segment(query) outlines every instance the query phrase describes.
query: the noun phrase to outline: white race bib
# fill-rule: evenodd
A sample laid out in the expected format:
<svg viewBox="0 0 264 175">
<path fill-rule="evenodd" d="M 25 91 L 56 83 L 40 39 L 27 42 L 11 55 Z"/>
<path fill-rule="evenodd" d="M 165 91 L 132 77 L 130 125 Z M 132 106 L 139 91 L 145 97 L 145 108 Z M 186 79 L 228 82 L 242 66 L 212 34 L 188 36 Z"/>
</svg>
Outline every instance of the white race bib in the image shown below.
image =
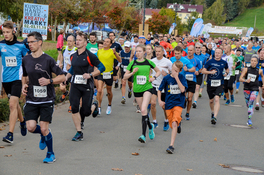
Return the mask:
<svg viewBox="0 0 264 175">
<path fill-rule="evenodd" d="M 213 87 L 217 87 L 221 85 L 221 80 L 211 80 L 211 86 Z"/>
<path fill-rule="evenodd" d="M 250 67 L 251 65 L 251 63 L 246 63 L 246 67 Z"/>
<path fill-rule="evenodd" d="M 98 50 L 97 48 L 90 48 L 90 53 L 91 51 L 94 55 Z"/>
<path fill-rule="evenodd" d="M 69 64 L 70 62 L 70 57 L 64 57 L 64 60 L 66 64 Z"/>
<path fill-rule="evenodd" d="M 11 56 L 13 57 L 5 57 L 6 66 L 9 67 L 16 67 L 17 65 L 17 61 L 16 56 Z"/>
<path fill-rule="evenodd" d="M 146 76 L 137 76 L 137 84 L 142 85 L 144 85 L 145 84 L 147 80 Z"/>
<path fill-rule="evenodd" d="M 87 84 L 87 79 L 83 78 L 83 75 L 75 75 L 74 82 L 76 84 Z"/>
<path fill-rule="evenodd" d="M 251 74 L 249 73 L 247 77 L 247 79 L 250 79 L 252 81 L 250 82 L 255 82 L 257 76 L 253 74 Z"/>
<path fill-rule="evenodd" d="M 34 97 L 40 98 L 44 98 L 47 97 L 47 86 L 33 86 L 33 91 Z"/>
<path fill-rule="evenodd" d="M 225 78 L 224 76 L 224 80 L 229 80 L 230 78 L 230 74 L 228 74 Z"/>
<path fill-rule="evenodd" d="M 239 75 L 240 71 L 241 70 L 235 70 L 235 75 Z"/>
<path fill-rule="evenodd" d="M 109 72 L 104 72 L 103 75 L 103 79 L 111 79 L 111 73 Z"/>
<path fill-rule="evenodd" d="M 193 81 L 193 74 L 186 74 L 186 79 L 189 81 Z"/>
<path fill-rule="evenodd" d="M 178 85 L 170 85 L 170 94 L 181 94 L 181 93 L 180 89 Z"/>
<path fill-rule="evenodd" d="M 153 84 L 154 89 L 155 87 L 157 92 L 159 91 L 159 86 L 154 86 Z M 164 88 L 161 92 L 161 93 L 165 93 Z"/>
<path fill-rule="evenodd" d="M 123 71 L 126 72 L 127 68 L 127 66 L 123 66 Z"/>
</svg>

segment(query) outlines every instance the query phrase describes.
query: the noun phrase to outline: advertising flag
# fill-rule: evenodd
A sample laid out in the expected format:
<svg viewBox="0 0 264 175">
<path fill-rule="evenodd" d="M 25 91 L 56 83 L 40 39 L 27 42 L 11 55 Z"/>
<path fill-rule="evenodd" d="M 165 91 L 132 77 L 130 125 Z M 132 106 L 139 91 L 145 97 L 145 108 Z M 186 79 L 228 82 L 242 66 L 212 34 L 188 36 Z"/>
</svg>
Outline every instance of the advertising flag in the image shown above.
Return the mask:
<svg viewBox="0 0 264 175">
<path fill-rule="evenodd" d="M 195 38 L 198 34 L 203 24 L 203 19 L 199 18 L 197 18 L 194 23 L 192 27 L 190 35 L 193 36 L 195 36 Z"/>
<path fill-rule="evenodd" d="M 178 24 L 173 23 L 170 28 L 169 30 L 169 34 L 171 34 L 174 29 L 177 25 Z"/>
<path fill-rule="evenodd" d="M 247 32 L 246 37 L 250 37 L 250 36 L 254 30 L 254 28 L 250 27 Z"/>
</svg>

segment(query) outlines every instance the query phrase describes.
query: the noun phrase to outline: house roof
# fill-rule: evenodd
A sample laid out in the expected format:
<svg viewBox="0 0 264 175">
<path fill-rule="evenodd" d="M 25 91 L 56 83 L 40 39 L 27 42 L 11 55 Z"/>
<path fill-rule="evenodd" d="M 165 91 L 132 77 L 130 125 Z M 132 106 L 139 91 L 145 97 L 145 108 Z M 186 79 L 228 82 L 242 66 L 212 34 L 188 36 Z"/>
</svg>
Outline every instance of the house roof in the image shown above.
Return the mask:
<svg viewBox="0 0 264 175">
<path fill-rule="evenodd" d="M 145 11 L 145 15 L 150 15 L 151 16 L 153 11 L 157 13 L 160 13 L 158 12 L 162 9 L 154 9 L 146 8 Z M 144 12 L 142 8 L 142 10 L 142 15 Z"/>
<path fill-rule="evenodd" d="M 196 11 L 197 12 L 201 14 L 203 13 L 203 5 L 199 5 L 183 4 L 177 4 L 177 12 L 184 13 L 189 13 L 193 12 L 194 8 Z M 174 5 L 170 3 L 168 3 L 167 6 L 167 8 L 171 8 L 174 9 Z"/>
</svg>

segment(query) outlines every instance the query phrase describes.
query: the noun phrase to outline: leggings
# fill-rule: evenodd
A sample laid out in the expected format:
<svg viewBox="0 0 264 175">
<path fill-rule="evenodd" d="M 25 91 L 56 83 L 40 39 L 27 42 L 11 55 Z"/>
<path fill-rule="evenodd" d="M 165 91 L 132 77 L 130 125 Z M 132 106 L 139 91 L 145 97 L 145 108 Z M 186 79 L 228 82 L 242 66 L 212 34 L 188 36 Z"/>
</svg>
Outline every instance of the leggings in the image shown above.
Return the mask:
<svg viewBox="0 0 264 175">
<path fill-rule="evenodd" d="M 254 102 L 257 97 L 259 92 L 257 91 L 244 90 L 244 94 L 246 103 L 248 108 L 248 118 L 250 119 L 252 116 L 254 112 L 254 107 L 253 109 Z"/>
</svg>

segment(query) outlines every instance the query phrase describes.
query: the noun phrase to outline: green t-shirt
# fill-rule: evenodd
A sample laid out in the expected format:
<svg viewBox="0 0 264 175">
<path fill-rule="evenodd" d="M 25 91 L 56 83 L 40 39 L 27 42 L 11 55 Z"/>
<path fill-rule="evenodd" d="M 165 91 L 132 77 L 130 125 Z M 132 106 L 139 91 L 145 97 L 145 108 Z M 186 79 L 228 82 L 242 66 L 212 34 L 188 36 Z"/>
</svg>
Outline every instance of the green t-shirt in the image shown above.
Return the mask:
<svg viewBox="0 0 264 175">
<path fill-rule="evenodd" d="M 236 67 L 236 70 L 240 70 L 244 62 L 244 57 L 243 56 L 239 56 L 238 59 L 240 62 L 239 66 Z"/>
<path fill-rule="evenodd" d="M 144 92 L 148 90 L 153 88 L 151 82 L 149 82 L 150 74 L 150 70 L 155 68 L 157 66 L 151 61 L 146 59 L 142 62 L 139 62 L 136 60 L 131 61 L 128 66 L 127 69 L 128 70 L 131 72 L 133 72 L 134 68 L 138 68 L 138 70 L 133 76 L 133 92 L 138 93 Z"/>
<path fill-rule="evenodd" d="M 178 44 L 176 41 L 172 43 L 171 44 L 174 49 Z"/>
<path fill-rule="evenodd" d="M 98 44 L 97 43 L 95 44 L 88 43 L 86 47 L 87 49 L 88 50 L 94 54 L 96 54 L 98 50 Z"/>
</svg>

